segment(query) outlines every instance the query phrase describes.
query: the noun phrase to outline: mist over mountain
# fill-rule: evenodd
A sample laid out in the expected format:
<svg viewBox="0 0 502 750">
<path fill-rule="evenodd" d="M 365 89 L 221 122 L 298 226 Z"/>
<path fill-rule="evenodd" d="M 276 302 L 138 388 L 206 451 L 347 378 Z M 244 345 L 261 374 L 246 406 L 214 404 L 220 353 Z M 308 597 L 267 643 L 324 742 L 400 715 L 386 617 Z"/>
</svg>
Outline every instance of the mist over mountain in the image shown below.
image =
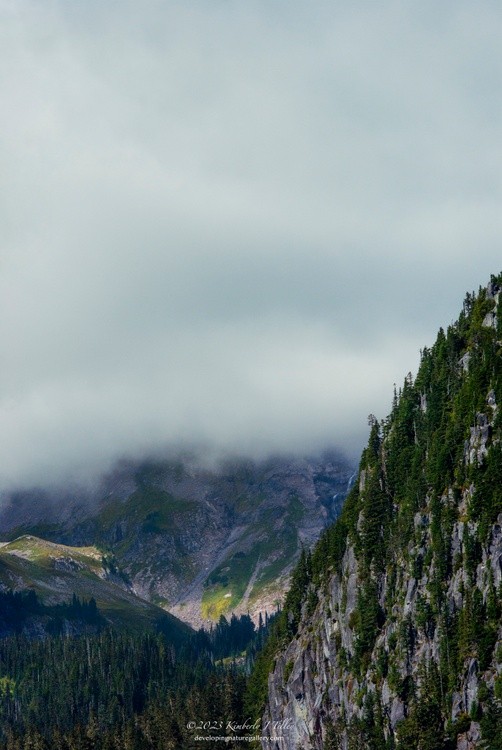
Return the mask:
<svg viewBox="0 0 502 750">
<path fill-rule="evenodd" d="M 502 174 L 502 7 L 496 1 L 342 2 L 291 0 L 141 0 L 0 0 L 0 750 L 224 750 L 300 750 L 502 750 L 502 275 L 500 269 Z M 257 732 L 254 742 L 234 729 Z"/>
<path fill-rule="evenodd" d="M 364 442 L 367 413 L 388 410 L 388 386 L 418 366 L 418 351 L 434 336 L 438 320 L 453 320 L 457 298 L 486 279 L 498 261 L 500 228 L 500 19 L 495 3 L 486 3 L 474 13 L 465 2 L 422 3 L 418 6 L 318 4 L 313 8 L 295 0 L 285 10 L 256 0 L 231 3 L 75 3 L 2 2 L 0 156 L 6 181 L 1 200 L 0 335 L 0 488 L 84 481 L 109 470 L 124 455 L 136 459 L 181 444 L 202 443 L 219 452 L 235 451 L 261 459 L 274 452 L 314 453 L 334 444 L 356 458 Z"/>
</svg>

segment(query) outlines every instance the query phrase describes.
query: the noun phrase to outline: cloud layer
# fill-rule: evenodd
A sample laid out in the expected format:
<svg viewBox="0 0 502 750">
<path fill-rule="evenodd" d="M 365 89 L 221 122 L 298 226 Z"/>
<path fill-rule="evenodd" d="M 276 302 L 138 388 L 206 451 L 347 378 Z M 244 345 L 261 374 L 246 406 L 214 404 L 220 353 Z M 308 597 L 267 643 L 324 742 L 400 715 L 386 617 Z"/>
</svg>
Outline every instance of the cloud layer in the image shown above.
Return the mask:
<svg viewBox="0 0 502 750">
<path fill-rule="evenodd" d="M 465 291 L 485 282 L 500 266 L 502 12 L 495 2 L 475 7 L 469 2 L 359 4 L 249 1 L 120 3 L 0 0 L 1 115 L 0 288 L 0 486 L 39 483 L 100 470 L 120 455 L 139 455 L 178 443 L 205 442 L 219 448 L 263 454 L 271 450 L 310 450 L 334 443 L 355 456 L 365 438 L 367 413 L 387 414 L 393 384 L 417 365 L 419 348 L 432 343 L 437 328 L 455 319 Z"/>
</svg>

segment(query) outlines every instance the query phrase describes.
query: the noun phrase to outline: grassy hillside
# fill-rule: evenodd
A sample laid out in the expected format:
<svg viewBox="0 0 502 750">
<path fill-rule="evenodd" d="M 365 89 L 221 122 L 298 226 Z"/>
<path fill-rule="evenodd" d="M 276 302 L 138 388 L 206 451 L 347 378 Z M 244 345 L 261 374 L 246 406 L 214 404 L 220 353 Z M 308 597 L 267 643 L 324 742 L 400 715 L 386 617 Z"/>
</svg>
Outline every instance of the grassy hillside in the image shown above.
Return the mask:
<svg viewBox="0 0 502 750">
<path fill-rule="evenodd" d="M 74 594 L 82 600 L 93 598 L 102 614 L 110 624 L 121 629 L 140 631 L 156 629 L 160 622 L 175 635 L 189 634 L 190 629 L 154 605 L 141 599 L 126 587 L 107 558 L 95 546 L 75 547 L 53 543 L 31 535 L 25 535 L 0 546 L 0 586 L 17 591 L 33 590 L 44 604 L 55 605 L 70 601 Z"/>
</svg>

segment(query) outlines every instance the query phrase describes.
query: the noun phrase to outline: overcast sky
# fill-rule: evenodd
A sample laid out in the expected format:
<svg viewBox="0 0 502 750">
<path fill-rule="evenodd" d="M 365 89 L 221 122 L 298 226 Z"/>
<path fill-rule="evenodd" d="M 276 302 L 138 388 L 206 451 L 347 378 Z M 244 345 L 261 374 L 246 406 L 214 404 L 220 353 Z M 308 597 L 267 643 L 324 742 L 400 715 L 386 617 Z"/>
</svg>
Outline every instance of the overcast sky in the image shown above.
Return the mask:
<svg viewBox="0 0 502 750">
<path fill-rule="evenodd" d="M 311 451 L 332 444 L 356 456 L 366 440 L 368 412 L 384 417 L 390 409 L 393 384 L 417 368 L 420 348 L 433 343 L 438 327 L 456 319 L 466 291 L 487 283 L 490 273 L 501 271 L 502 9 L 499 2 L 425 1 L 318 2 L 238 0 L 122 0 L 0 0 L 0 354 L 0 487 L 38 483 L 106 468 L 118 455 L 136 456 L 191 440 L 258 455 L 281 450 Z"/>
</svg>

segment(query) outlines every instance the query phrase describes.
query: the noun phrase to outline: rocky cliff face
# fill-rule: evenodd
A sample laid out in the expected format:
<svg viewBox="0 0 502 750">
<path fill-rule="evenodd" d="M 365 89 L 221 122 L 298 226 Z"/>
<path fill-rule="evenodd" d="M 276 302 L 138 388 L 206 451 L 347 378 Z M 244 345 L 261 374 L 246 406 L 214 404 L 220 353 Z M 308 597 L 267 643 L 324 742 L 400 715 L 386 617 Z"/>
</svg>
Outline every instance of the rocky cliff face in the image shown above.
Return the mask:
<svg viewBox="0 0 502 750">
<path fill-rule="evenodd" d="M 218 619 L 221 614 L 250 612 L 256 620 L 260 611 L 274 612 L 287 587 L 291 570 L 298 557 L 302 544 L 311 546 L 325 527 L 337 517 L 353 476 L 353 468 L 340 456 L 329 453 L 317 458 L 276 458 L 261 462 L 234 460 L 212 469 L 202 468 L 195 460 L 160 461 L 145 463 L 124 463 L 103 479 L 91 499 L 76 493 L 66 499 L 33 493 L 19 494 L 6 503 L 0 526 L 11 537 L 20 533 L 33 533 L 56 542 L 78 546 L 94 544 L 112 554 L 115 563 L 134 592 L 197 627 Z M 65 510 L 61 518 L 60 505 Z"/>
<path fill-rule="evenodd" d="M 416 381 L 408 377 L 388 419 L 381 423 L 373 419 L 369 442 L 361 461 L 358 484 L 350 494 L 340 520 L 323 535 L 312 557 L 296 570 L 276 637 L 278 645 L 272 672 L 269 677 L 263 730 L 272 739 L 263 746 L 291 750 L 305 748 L 453 750 L 502 747 L 502 366 L 499 300 L 502 277 L 497 277 L 476 297 L 468 295 L 459 322 L 440 334 L 433 349 L 424 351 Z"/>
</svg>

